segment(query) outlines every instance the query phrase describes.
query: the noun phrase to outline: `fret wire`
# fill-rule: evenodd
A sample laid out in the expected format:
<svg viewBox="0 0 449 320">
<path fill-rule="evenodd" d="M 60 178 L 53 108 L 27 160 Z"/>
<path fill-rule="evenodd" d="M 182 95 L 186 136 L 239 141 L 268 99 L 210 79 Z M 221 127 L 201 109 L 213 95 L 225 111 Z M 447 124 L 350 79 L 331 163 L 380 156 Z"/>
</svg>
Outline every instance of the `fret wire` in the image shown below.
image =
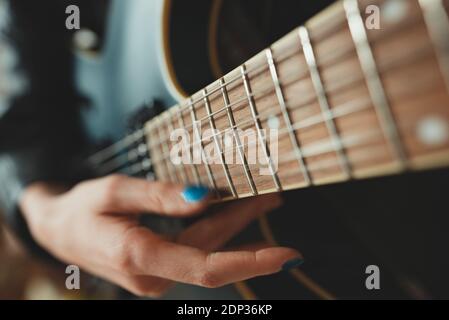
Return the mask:
<svg viewBox="0 0 449 320">
<path fill-rule="evenodd" d="M 219 191 L 218 191 L 216 183 L 211 171 L 211 169 L 207 159 L 206 154 L 203 147 L 203 143 L 200 135 L 200 131 L 198 127 L 196 115 L 193 104 L 192 103 L 192 99 L 189 99 L 189 107 L 191 115 L 192 122 L 194 125 L 192 135 L 195 134 L 198 140 L 201 151 L 202 157 L 204 157 L 205 158 L 201 160 L 205 163 L 204 164 L 209 181 L 209 182 L 213 189 L 219 199 L 221 198 Z"/>
<path fill-rule="evenodd" d="M 391 150 L 404 170 L 407 165 L 407 157 L 389 104 L 377 67 L 375 59 L 368 38 L 357 0 L 344 0 L 344 6 L 348 23 L 358 57 L 367 83 L 367 86 L 382 128 Z"/>
<path fill-rule="evenodd" d="M 282 114 L 288 131 L 289 137 L 298 161 L 300 169 L 305 181 L 308 185 L 312 184 L 311 178 L 308 171 L 305 161 L 304 157 L 300 148 L 298 139 L 292 125 L 292 123 L 282 90 L 279 78 L 278 77 L 276 68 L 273 57 L 272 52 L 269 47 L 266 51 L 266 55 L 269 68 L 273 83 L 275 87 L 275 91 Z"/>
<path fill-rule="evenodd" d="M 419 0 L 419 2 L 429 34 L 434 46 L 442 75 L 445 81 L 447 92 L 449 95 L 449 18 L 442 0 Z"/>
<path fill-rule="evenodd" d="M 167 170 L 168 176 L 169 174 L 169 179 L 173 182 L 178 182 L 178 180 L 177 176 L 170 168 L 171 164 L 172 165 L 170 157 L 168 159 L 164 159 L 166 160 L 165 163 Z M 161 139 L 161 127 L 163 123 L 162 122 L 160 118 L 158 118 L 157 133 L 158 131 L 159 139 Z M 163 153 L 165 153 L 169 154 L 169 151 L 167 145 L 165 143 L 161 145 Z M 176 170 L 175 167 L 174 170 Z"/>
<path fill-rule="evenodd" d="M 271 175 L 277 191 L 281 191 L 282 189 L 280 181 L 278 176 L 274 169 L 273 164 L 267 142 L 262 132 L 260 120 L 258 118 L 258 113 L 255 107 L 255 102 L 252 95 L 250 86 L 248 78 L 246 74 L 246 67 L 244 63 L 240 68 L 242 78 L 246 95 L 248 100 L 248 102 L 254 122 L 258 135 L 264 154 L 269 166 L 270 173 Z"/>
<path fill-rule="evenodd" d="M 177 171 L 180 173 L 181 179 L 183 183 L 187 184 L 189 183 L 188 178 L 185 167 L 185 165 L 182 160 L 179 166 L 180 166 L 180 170 Z M 173 108 L 168 110 L 168 114 L 171 116 L 167 118 L 168 130 L 171 132 L 175 131 L 174 127 L 173 126 L 171 115 L 172 115 L 175 108 Z"/>
<path fill-rule="evenodd" d="M 317 97 L 320 107 L 322 113 L 332 113 L 321 78 L 318 68 L 314 52 L 310 40 L 308 31 L 306 27 L 303 26 L 299 28 L 299 36 L 306 62 L 308 66 L 311 78 Z M 351 169 L 349 164 L 349 160 L 343 147 L 335 124 L 332 119 L 326 119 L 325 123 L 328 131 L 335 146 L 335 151 L 338 157 L 342 169 L 347 177 L 351 177 Z"/>
<path fill-rule="evenodd" d="M 243 148 L 242 149 L 240 138 L 235 129 L 232 129 L 232 132 L 237 145 L 238 145 L 237 151 L 242 162 L 247 180 L 250 187 L 253 195 L 257 195 L 258 193 L 251 173 L 245 156 Z M 223 100 L 226 107 L 230 104 L 226 86 L 223 86 L 221 90 L 222 92 Z M 226 110 L 230 126 L 234 126 L 236 125 L 234 117 L 231 109 L 227 108 Z M 223 77 L 219 81 L 220 85 L 224 84 Z"/>
<path fill-rule="evenodd" d="M 221 150 L 220 144 L 216 135 L 215 136 L 215 131 L 217 131 L 215 124 L 215 122 L 212 116 L 210 116 L 209 119 L 209 123 L 211 128 L 214 132 L 214 142 L 217 149 L 220 155 L 221 164 L 223 168 L 228 185 L 234 198 L 238 198 L 238 194 L 237 193 L 233 182 L 230 176 L 230 173 L 223 154 Z M 205 107 L 208 115 L 212 114 L 210 105 L 206 89 L 203 89 L 202 94 L 203 94 Z"/>
</svg>

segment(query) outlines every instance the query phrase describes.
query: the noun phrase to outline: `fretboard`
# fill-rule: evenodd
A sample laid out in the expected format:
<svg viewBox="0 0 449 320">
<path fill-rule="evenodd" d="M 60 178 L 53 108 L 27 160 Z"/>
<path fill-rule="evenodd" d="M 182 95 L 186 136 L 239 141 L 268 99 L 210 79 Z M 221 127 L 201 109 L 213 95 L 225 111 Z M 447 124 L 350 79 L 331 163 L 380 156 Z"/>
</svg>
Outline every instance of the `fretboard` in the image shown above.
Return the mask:
<svg viewBox="0 0 449 320">
<path fill-rule="evenodd" d="M 157 180 L 204 185 L 216 191 L 217 199 L 222 200 L 364 178 L 449 165 L 449 23 L 448 16 L 449 0 L 396 1 L 348 0 L 338 2 L 242 65 L 174 107 L 146 123 L 144 133 Z M 185 129 L 189 136 L 188 149 L 193 159 L 196 152 L 203 161 L 198 163 L 172 163 L 170 152 L 177 142 L 169 138 L 175 129 Z M 263 161 L 251 162 L 248 143 L 234 132 L 249 129 L 257 135 L 257 149 Z M 380 30 L 369 28 L 365 22 L 369 15 L 366 10 L 370 4 L 380 7 Z M 269 130 L 277 130 L 277 145 L 273 146 L 273 138 L 268 135 Z M 205 161 L 213 152 L 216 162 Z M 207 131 L 217 132 L 206 136 L 198 135 Z M 223 139 L 224 133 L 230 133 L 227 139 Z"/>
</svg>

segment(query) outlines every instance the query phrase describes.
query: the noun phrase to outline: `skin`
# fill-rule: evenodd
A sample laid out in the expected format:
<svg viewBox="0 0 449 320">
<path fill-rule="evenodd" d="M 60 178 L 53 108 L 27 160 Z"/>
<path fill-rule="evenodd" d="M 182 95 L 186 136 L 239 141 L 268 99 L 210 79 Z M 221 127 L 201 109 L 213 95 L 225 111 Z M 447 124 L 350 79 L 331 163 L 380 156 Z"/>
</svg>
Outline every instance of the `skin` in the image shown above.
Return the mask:
<svg viewBox="0 0 449 320">
<path fill-rule="evenodd" d="M 21 197 L 20 205 L 31 232 L 37 242 L 62 261 L 80 266 L 89 272 L 117 284 L 139 296 L 160 297 L 175 281 L 213 288 L 255 277 L 279 272 L 285 262 L 302 256 L 294 248 L 272 247 L 262 243 L 249 245 L 231 250 L 223 250 L 224 245 L 256 218 L 280 206 L 283 202 L 278 194 L 267 195 L 233 202 L 217 207 L 213 214 L 190 226 L 172 240 L 139 225 L 138 218 L 142 213 L 181 217 L 185 217 L 200 214 L 209 207 L 210 197 L 196 203 L 187 203 L 181 196 L 184 186 L 150 181 L 117 175 L 83 182 L 68 191 L 46 183 L 36 183 L 29 186 Z"/>
</svg>

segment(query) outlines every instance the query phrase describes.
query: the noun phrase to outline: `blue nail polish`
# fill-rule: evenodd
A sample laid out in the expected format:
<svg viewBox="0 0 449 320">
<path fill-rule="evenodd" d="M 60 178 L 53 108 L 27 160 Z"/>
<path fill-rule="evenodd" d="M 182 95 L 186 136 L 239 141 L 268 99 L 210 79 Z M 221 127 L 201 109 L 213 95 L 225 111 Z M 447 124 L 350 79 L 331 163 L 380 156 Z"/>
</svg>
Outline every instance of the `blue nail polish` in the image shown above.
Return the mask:
<svg viewBox="0 0 449 320">
<path fill-rule="evenodd" d="M 287 261 L 283 265 L 281 270 L 288 271 L 301 265 L 305 262 L 304 261 L 302 258 L 298 258 Z"/>
<path fill-rule="evenodd" d="M 182 193 L 182 196 L 186 202 L 191 203 L 199 202 L 201 201 L 208 195 L 209 191 L 206 187 L 200 186 L 188 186 L 190 187 L 186 187 Z"/>
</svg>

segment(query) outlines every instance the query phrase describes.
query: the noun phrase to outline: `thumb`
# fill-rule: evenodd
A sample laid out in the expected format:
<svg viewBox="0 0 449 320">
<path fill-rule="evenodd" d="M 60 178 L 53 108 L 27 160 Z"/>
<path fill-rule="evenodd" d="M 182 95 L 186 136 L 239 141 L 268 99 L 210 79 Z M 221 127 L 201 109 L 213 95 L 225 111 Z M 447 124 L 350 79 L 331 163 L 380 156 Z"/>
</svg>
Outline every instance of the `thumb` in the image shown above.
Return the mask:
<svg viewBox="0 0 449 320">
<path fill-rule="evenodd" d="M 120 175 L 113 175 L 103 178 L 92 180 L 79 187 L 92 202 L 98 211 L 117 213 L 143 213 L 148 212 L 173 216 L 188 216 L 198 213 L 206 208 L 210 199 L 209 192 L 207 188 L 199 186 L 184 186 L 170 183 L 149 181 Z"/>
</svg>

